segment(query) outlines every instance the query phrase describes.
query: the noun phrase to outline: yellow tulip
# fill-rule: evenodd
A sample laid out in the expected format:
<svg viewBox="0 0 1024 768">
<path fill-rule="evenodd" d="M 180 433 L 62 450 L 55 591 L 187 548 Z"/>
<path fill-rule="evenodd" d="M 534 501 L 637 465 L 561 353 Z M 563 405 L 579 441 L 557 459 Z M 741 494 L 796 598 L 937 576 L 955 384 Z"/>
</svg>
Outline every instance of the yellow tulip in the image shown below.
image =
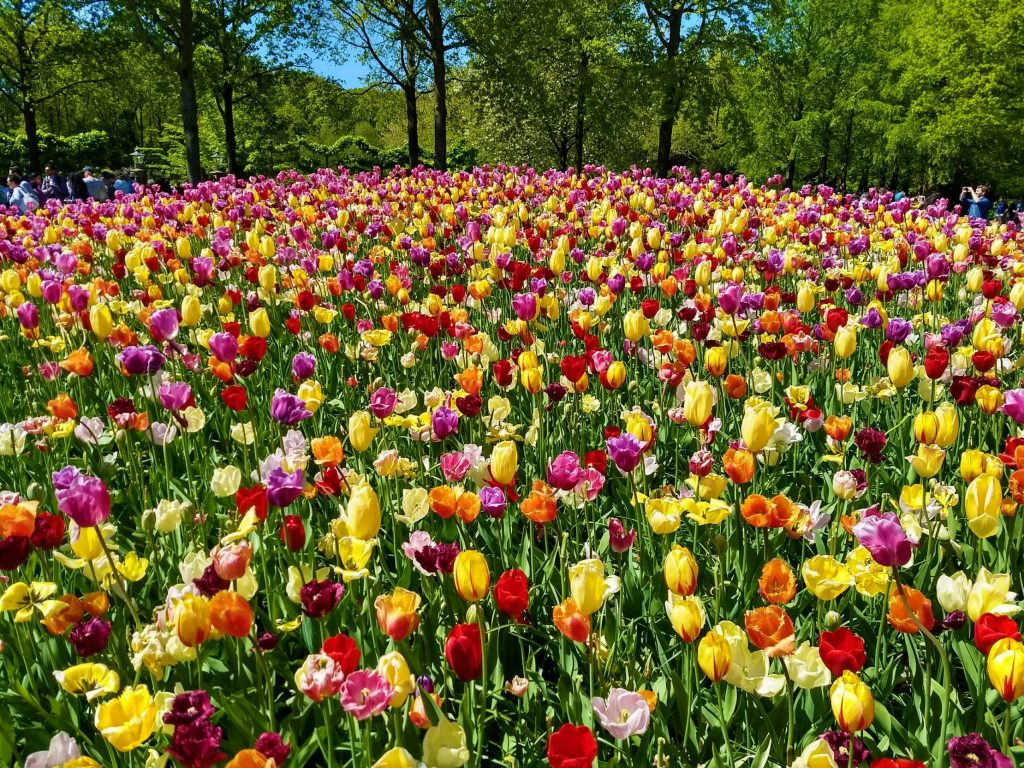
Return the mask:
<svg viewBox="0 0 1024 768">
<path fill-rule="evenodd" d="M 970 482 L 983 474 L 990 475 L 998 479 L 1002 477 L 1003 465 L 997 457 L 975 449 L 967 449 L 961 455 L 961 461 L 959 469 L 960 475 L 966 482 Z"/>
<path fill-rule="evenodd" d="M 370 768 L 416 768 L 420 763 L 405 749 L 401 747 L 394 747 L 382 755 Z"/>
<path fill-rule="evenodd" d="M 470 760 L 470 754 L 467 746 L 465 732 L 460 725 L 445 718 L 436 725 L 429 728 L 426 733 L 423 740 L 422 761 L 431 768 L 459 768 Z"/>
<path fill-rule="evenodd" d="M 372 486 L 367 482 L 362 482 L 353 489 L 346 508 L 345 521 L 348 535 L 366 541 L 376 536 L 381 526 L 381 512 L 378 497 Z"/>
<path fill-rule="evenodd" d="M 1004 402 L 1004 397 L 1002 392 L 999 388 L 987 384 L 980 386 L 975 395 L 975 400 L 981 410 L 989 416 L 997 412 Z"/>
<path fill-rule="evenodd" d="M 204 596 L 193 593 L 186 593 L 174 602 L 174 623 L 178 637 L 182 644 L 191 648 L 201 645 L 210 635 L 211 625 L 209 601 Z"/>
<path fill-rule="evenodd" d="M 176 252 L 179 258 L 183 260 L 187 260 L 191 258 L 192 254 L 191 243 L 189 239 L 185 237 L 179 237 L 176 241 Z"/>
<path fill-rule="evenodd" d="M 378 430 L 371 425 L 371 417 L 368 411 L 356 411 L 350 415 L 348 422 L 348 435 L 350 444 L 356 452 L 361 453 L 367 450 L 375 437 Z"/>
<path fill-rule="evenodd" d="M 905 348 L 901 346 L 891 349 L 887 361 L 887 372 L 892 383 L 897 388 L 903 388 L 914 379 L 914 366 L 910 352 Z M 837 335 L 837 350 L 838 348 L 838 333 Z"/>
<path fill-rule="evenodd" d="M 689 549 L 675 544 L 665 558 L 663 568 L 666 585 L 673 593 L 686 596 L 694 593 L 699 572 L 699 568 L 695 558 Z"/>
<path fill-rule="evenodd" d="M 745 405 L 743 418 L 741 426 L 741 435 L 747 450 L 756 454 L 766 446 L 779 425 L 776 415 L 777 409 L 768 402 L 751 400 Z"/>
<path fill-rule="evenodd" d="M 863 730 L 870 726 L 874 718 L 874 698 L 870 690 L 854 672 L 847 670 L 842 676 L 834 681 L 830 690 L 830 699 L 833 712 L 840 729 L 850 734 Z"/>
<path fill-rule="evenodd" d="M 964 503 L 966 516 L 969 527 L 974 534 L 980 538 L 988 538 L 996 534 L 1000 530 L 1001 507 L 1003 498 L 1000 480 L 986 473 L 975 478 L 968 487 Z"/>
<path fill-rule="evenodd" d="M 832 749 L 825 740 L 819 738 L 809 744 L 792 764 L 789 768 L 846 768 L 839 766 L 834 757 Z"/>
<path fill-rule="evenodd" d="M 250 313 L 248 321 L 249 327 L 253 335 L 262 338 L 267 338 L 270 334 L 271 329 L 269 316 L 264 308 L 261 307 Z"/>
<path fill-rule="evenodd" d="M 721 376 L 725 371 L 727 367 L 729 357 L 727 348 L 723 346 L 708 348 L 705 352 L 705 368 L 710 375 L 717 377 Z"/>
<path fill-rule="evenodd" d="M 802 566 L 801 573 L 807 589 L 818 599 L 822 601 L 832 601 L 856 583 L 853 575 L 847 567 L 830 556 L 824 555 L 817 555 L 806 560 Z"/>
<path fill-rule="evenodd" d="M 625 335 L 628 340 L 635 343 L 649 334 L 650 330 L 650 323 L 640 310 L 633 309 L 626 312 L 623 322 Z"/>
<path fill-rule="evenodd" d="M 453 572 L 456 590 L 463 599 L 469 602 L 477 602 L 483 599 L 488 594 L 490 583 L 490 573 L 486 559 L 483 554 L 475 550 L 463 550 L 455 558 Z"/>
<path fill-rule="evenodd" d="M 856 349 L 857 339 L 856 330 L 851 326 L 843 326 L 836 331 L 834 341 L 834 347 L 837 358 L 844 360 L 850 358 L 854 353 Z"/>
<path fill-rule="evenodd" d="M 945 455 L 945 451 L 937 446 L 932 445 L 920 444 L 916 454 L 908 459 L 919 477 L 924 478 L 929 478 L 933 477 L 941 470 Z"/>
<path fill-rule="evenodd" d="M 121 752 L 127 752 L 135 749 L 148 739 L 154 731 L 157 713 L 157 707 L 147 687 L 143 685 L 125 688 L 118 697 L 100 704 L 95 714 L 95 726 L 106 740 Z"/>
<path fill-rule="evenodd" d="M 202 313 L 201 303 L 197 295 L 189 294 L 183 298 L 181 307 L 182 323 L 187 326 L 195 326 L 200 322 Z"/>
<path fill-rule="evenodd" d="M 815 290 L 813 286 L 805 283 L 799 287 L 797 297 L 797 309 L 803 314 L 809 313 L 815 307 Z"/>
<path fill-rule="evenodd" d="M 622 386 L 625 381 L 627 371 L 625 365 L 620 361 L 614 361 L 609 366 L 605 373 L 604 379 L 608 388 L 615 390 Z"/>
<path fill-rule="evenodd" d="M 702 601 L 698 596 L 682 596 L 670 592 L 665 605 L 667 614 L 674 631 L 686 642 L 692 642 L 698 637 L 705 622 L 706 616 Z"/>
<path fill-rule="evenodd" d="M 1020 642 L 1011 638 L 1003 638 L 995 643 L 989 653 L 987 663 L 987 671 L 990 682 L 1005 702 L 1013 702 L 1024 695 L 1024 645 Z"/>
<path fill-rule="evenodd" d="M 508 485 L 514 480 L 518 467 L 518 453 L 515 441 L 506 440 L 498 443 L 493 449 L 490 460 L 490 472 L 493 479 L 501 485 Z"/>
<path fill-rule="evenodd" d="M 272 292 L 277 282 L 277 270 L 275 264 L 266 264 L 258 270 L 258 282 L 261 288 L 268 293 Z"/>
<path fill-rule="evenodd" d="M 99 339 L 104 340 L 111 334 L 113 326 L 112 316 L 109 307 L 105 304 L 96 304 L 89 310 L 89 317 L 90 327 L 94 335 Z"/>
<path fill-rule="evenodd" d="M 544 387 L 543 377 L 540 368 L 532 367 L 530 368 L 520 368 L 520 381 L 523 388 L 531 394 L 538 394 Z"/>
<path fill-rule="evenodd" d="M 956 440 L 959 430 L 959 418 L 956 406 L 949 402 L 944 402 L 936 408 L 935 414 L 939 422 L 939 431 L 934 443 L 943 448 L 947 448 Z"/>
<path fill-rule="evenodd" d="M 700 641 L 697 651 L 697 658 L 699 666 L 706 676 L 713 682 L 718 682 L 728 673 L 731 662 L 731 652 L 729 644 L 717 630 L 710 630 Z"/>
<path fill-rule="evenodd" d="M 111 670 L 104 664 L 87 662 L 72 666 L 62 671 L 54 671 L 54 676 L 60 686 L 69 693 L 75 695 L 84 695 L 89 702 L 104 696 L 117 693 L 120 688 L 120 679 L 116 671 Z"/>
<path fill-rule="evenodd" d="M 931 445 L 936 444 L 940 429 L 940 421 L 938 416 L 935 412 L 927 411 L 918 414 L 915 418 L 913 424 L 913 430 L 915 438 L 920 444 Z"/>
<path fill-rule="evenodd" d="M 391 708 L 400 708 L 416 688 L 416 684 L 407 662 L 403 655 L 398 652 L 389 652 L 379 658 L 376 670 L 385 677 L 392 686 L 393 692 L 390 704 Z"/>
<path fill-rule="evenodd" d="M 686 383 L 684 390 L 683 415 L 687 422 L 693 426 L 700 427 L 706 424 L 711 415 L 713 406 L 713 391 L 710 385 L 704 381 L 697 380 Z"/>
<path fill-rule="evenodd" d="M 572 598 L 581 614 L 589 615 L 601 608 L 606 597 L 618 589 L 618 581 L 615 577 L 605 578 L 603 561 L 592 558 L 581 561 L 570 567 L 569 572 L 570 590 Z"/>
</svg>

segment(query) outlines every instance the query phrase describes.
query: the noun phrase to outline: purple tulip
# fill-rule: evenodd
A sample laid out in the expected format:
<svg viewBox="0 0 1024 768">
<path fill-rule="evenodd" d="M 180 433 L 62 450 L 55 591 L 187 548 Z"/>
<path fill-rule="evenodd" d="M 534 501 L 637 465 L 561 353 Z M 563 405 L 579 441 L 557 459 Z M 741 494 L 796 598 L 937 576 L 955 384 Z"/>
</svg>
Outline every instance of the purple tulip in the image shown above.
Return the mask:
<svg viewBox="0 0 1024 768">
<path fill-rule="evenodd" d="M 478 494 L 481 504 L 482 510 L 489 516 L 495 518 L 500 518 L 506 510 L 507 504 L 507 500 L 504 492 L 501 488 L 488 486 L 480 489 Z"/>
<path fill-rule="evenodd" d="M 293 426 L 313 416 L 312 412 L 308 410 L 303 400 L 281 389 L 277 389 L 272 399 L 270 412 L 272 419 L 286 426 Z"/>
<path fill-rule="evenodd" d="M 316 365 L 316 358 L 312 355 L 306 352 L 300 352 L 293 357 L 291 366 L 294 377 L 301 380 L 308 379 L 314 374 Z"/>
<path fill-rule="evenodd" d="M 314 579 L 303 586 L 300 591 L 300 597 L 304 612 L 312 618 L 322 618 L 331 612 L 341 599 L 344 589 L 343 584 L 330 581 L 329 579 L 319 580 Z"/>
<path fill-rule="evenodd" d="M 1024 389 L 1013 389 L 1004 392 L 1004 402 L 999 410 L 1010 417 L 1018 424 L 1024 424 Z"/>
<path fill-rule="evenodd" d="M 158 395 L 162 405 L 168 410 L 175 412 L 181 410 L 187 406 L 192 399 L 192 391 L 189 385 L 184 382 L 177 382 L 165 381 L 160 386 L 158 390 Z"/>
<path fill-rule="evenodd" d="M 281 467 L 277 467 L 268 474 L 267 481 L 267 500 L 270 505 L 281 508 L 286 507 L 302 495 L 304 487 L 304 472 L 300 469 L 293 473 L 286 473 Z"/>
<path fill-rule="evenodd" d="M 84 658 L 98 654 L 105 650 L 112 627 L 111 623 L 101 618 L 89 618 L 78 622 L 72 629 L 69 636 L 70 641 L 75 652 L 78 656 Z"/>
<path fill-rule="evenodd" d="M 109 518 L 111 503 L 108 490 L 102 479 L 77 473 L 73 478 L 68 470 L 73 468 L 67 467 L 52 475 L 59 510 L 81 527 L 94 527 L 100 525 Z M 70 481 L 65 484 L 70 476 Z"/>
<path fill-rule="evenodd" d="M 512 307 L 519 319 L 525 321 L 531 321 L 537 316 L 537 296 L 532 293 L 521 293 L 515 295 L 512 300 Z"/>
<path fill-rule="evenodd" d="M 547 464 L 547 480 L 548 484 L 560 490 L 569 491 L 575 488 L 583 477 L 583 472 L 578 455 L 571 451 L 564 451 Z"/>
<path fill-rule="evenodd" d="M 371 396 L 369 410 L 373 415 L 379 419 L 384 419 L 392 414 L 397 404 L 397 397 L 395 392 L 391 389 L 387 387 L 379 387 Z"/>
<path fill-rule="evenodd" d="M 458 412 L 445 406 L 443 406 L 434 411 L 431 417 L 431 425 L 435 435 L 438 440 L 442 440 L 457 431 L 459 422 L 459 417 Z"/>
<path fill-rule="evenodd" d="M 179 323 L 178 310 L 171 308 L 164 308 L 151 313 L 149 325 L 151 334 L 154 340 L 158 342 L 166 341 L 175 339 L 179 331 Z"/>
<path fill-rule="evenodd" d="M 635 529 L 631 529 L 627 532 L 623 524 L 619 518 L 614 517 L 609 519 L 608 527 L 609 529 L 609 545 L 613 551 L 620 554 L 629 550 L 632 546 L 638 533 Z"/>
<path fill-rule="evenodd" d="M 969 733 L 963 736 L 954 737 L 949 740 L 947 747 L 951 768 L 1013 768 L 1013 761 L 990 746 L 984 738 L 978 733 Z"/>
<path fill-rule="evenodd" d="M 136 346 L 125 348 L 117 357 L 129 375 L 155 374 L 163 365 L 166 359 L 155 346 Z"/>
<path fill-rule="evenodd" d="M 18 306 L 16 312 L 19 321 L 23 328 L 27 330 L 31 330 L 37 328 L 39 324 L 39 313 L 37 307 L 31 302 L 26 301 Z"/>
<path fill-rule="evenodd" d="M 718 297 L 719 305 L 724 312 L 729 315 L 733 315 L 737 313 L 741 307 L 743 294 L 743 286 L 739 284 L 732 283 L 720 289 Z"/>
<path fill-rule="evenodd" d="M 894 317 L 890 319 L 886 329 L 886 337 L 895 344 L 901 344 L 908 338 L 912 331 L 913 327 L 911 322 L 899 317 Z"/>
<path fill-rule="evenodd" d="M 888 567 L 897 567 L 905 565 L 910 561 L 913 549 L 917 547 L 918 543 L 910 540 L 895 514 L 891 512 L 881 512 L 876 508 L 870 508 L 864 512 L 860 522 L 853 527 L 853 532 L 859 543 L 869 551 L 873 559 L 880 565 Z"/>
<path fill-rule="evenodd" d="M 636 436 L 628 432 L 608 439 L 606 443 L 609 456 L 621 472 L 625 474 L 631 473 L 640 463 L 644 445 Z"/>
<path fill-rule="evenodd" d="M 209 347 L 211 352 L 216 359 L 222 362 L 232 362 L 237 355 L 239 346 L 237 338 L 232 334 L 225 332 L 219 332 L 212 335 L 209 340 Z"/>
</svg>

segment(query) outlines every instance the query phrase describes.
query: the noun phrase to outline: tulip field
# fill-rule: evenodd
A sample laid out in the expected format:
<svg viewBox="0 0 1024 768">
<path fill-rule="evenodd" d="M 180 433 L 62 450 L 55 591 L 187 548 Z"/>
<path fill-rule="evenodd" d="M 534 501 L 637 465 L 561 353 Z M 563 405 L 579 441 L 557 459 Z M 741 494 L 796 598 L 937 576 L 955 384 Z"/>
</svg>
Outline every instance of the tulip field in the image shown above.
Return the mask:
<svg viewBox="0 0 1024 768">
<path fill-rule="evenodd" d="M 0 244 L 0 766 L 170 768 L 669 766 L 844 768 L 1008 768 L 1024 762 L 1024 645 L 1016 617 L 1024 560 L 1024 319 L 1024 236 L 1018 224 L 983 221 L 874 190 L 863 197 L 681 170 L 671 179 L 589 167 L 581 174 L 497 166 L 464 171 L 323 172 L 205 183 L 173 195 L 152 191 L 1 216 Z"/>
</svg>

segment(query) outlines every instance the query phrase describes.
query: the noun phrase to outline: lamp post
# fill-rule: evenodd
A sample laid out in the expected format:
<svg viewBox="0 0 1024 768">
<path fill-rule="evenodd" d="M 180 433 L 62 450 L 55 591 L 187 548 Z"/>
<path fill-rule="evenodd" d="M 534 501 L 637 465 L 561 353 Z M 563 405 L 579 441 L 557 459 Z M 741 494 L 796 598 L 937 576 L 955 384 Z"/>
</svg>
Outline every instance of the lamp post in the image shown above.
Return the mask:
<svg viewBox="0 0 1024 768">
<path fill-rule="evenodd" d="M 136 177 L 139 182 L 145 184 L 147 180 L 146 176 L 146 172 L 144 164 L 145 160 L 145 153 L 137 149 L 128 155 L 132 160 L 132 172 L 136 174 Z"/>
</svg>

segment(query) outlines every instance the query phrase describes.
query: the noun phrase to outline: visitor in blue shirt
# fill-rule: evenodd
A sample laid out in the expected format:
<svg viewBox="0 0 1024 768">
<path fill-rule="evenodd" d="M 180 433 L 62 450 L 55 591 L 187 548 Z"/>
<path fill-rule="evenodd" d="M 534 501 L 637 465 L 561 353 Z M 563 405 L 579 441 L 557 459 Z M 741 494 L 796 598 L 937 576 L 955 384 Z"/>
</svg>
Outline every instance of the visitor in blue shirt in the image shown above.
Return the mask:
<svg viewBox="0 0 1024 768">
<path fill-rule="evenodd" d="M 20 177 L 13 175 L 9 175 L 7 181 L 9 192 L 9 205 L 16 208 L 20 213 L 24 214 L 38 207 L 38 199 L 28 193 L 22 185 L 22 181 Z"/>
<path fill-rule="evenodd" d="M 984 185 L 979 185 L 976 190 L 969 187 L 962 188 L 960 204 L 968 207 L 967 216 L 972 219 L 987 219 L 992 204 L 987 196 L 988 188 Z"/>
</svg>

